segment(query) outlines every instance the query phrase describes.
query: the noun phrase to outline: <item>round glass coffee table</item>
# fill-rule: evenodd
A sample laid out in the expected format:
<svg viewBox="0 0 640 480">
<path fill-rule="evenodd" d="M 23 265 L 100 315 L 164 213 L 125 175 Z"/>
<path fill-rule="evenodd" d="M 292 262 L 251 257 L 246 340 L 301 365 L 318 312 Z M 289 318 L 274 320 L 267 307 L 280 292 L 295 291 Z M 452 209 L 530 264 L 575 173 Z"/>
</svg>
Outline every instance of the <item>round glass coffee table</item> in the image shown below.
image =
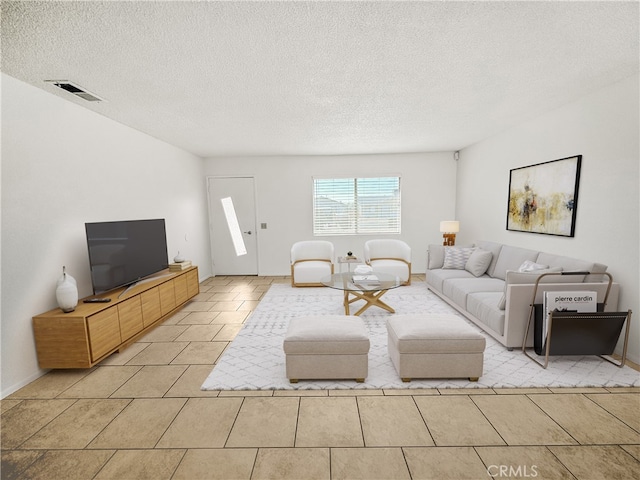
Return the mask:
<svg viewBox="0 0 640 480">
<path fill-rule="evenodd" d="M 375 272 L 365 275 L 359 275 L 353 272 L 347 272 L 343 273 L 336 273 L 321 279 L 321 283 L 326 286 L 335 289 L 344 291 L 344 306 L 346 315 L 350 315 L 350 304 L 358 300 L 364 300 L 366 303 L 354 315 L 358 316 L 372 306 L 376 306 L 385 309 L 391 313 L 395 313 L 394 309 L 379 299 L 389 290 L 396 288 L 403 284 L 398 277 L 388 274 Z"/>
</svg>

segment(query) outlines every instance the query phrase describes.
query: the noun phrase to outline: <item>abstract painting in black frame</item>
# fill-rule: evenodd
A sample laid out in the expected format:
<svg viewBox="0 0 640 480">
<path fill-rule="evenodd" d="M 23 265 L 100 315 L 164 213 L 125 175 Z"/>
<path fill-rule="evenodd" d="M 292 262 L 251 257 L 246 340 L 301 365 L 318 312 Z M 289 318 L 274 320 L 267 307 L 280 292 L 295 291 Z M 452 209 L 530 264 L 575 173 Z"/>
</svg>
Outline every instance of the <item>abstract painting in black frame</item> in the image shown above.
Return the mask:
<svg viewBox="0 0 640 480">
<path fill-rule="evenodd" d="M 582 155 L 575 156 L 514 169 L 510 170 L 509 191 L 507 214 L 507 230 L 553 235 L 574 237 L 580 174 Z"/>
</svg>

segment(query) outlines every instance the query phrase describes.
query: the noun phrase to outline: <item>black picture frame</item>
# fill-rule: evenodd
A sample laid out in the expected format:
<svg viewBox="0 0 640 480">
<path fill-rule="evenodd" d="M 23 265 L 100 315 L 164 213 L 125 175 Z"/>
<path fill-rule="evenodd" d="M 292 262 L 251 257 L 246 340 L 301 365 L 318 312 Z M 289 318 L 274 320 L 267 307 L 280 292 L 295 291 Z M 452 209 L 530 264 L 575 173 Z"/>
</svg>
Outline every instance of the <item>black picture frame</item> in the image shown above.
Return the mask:
<svg viewBox="0 0 640 480">
<path fill-rule="evenodd" d="M 582 155 L 573 156 L 513 169 L 510 170 L 506 230 L 515 231 L 569 237 L 575 237 L 575 228 Z"/>
</svg>

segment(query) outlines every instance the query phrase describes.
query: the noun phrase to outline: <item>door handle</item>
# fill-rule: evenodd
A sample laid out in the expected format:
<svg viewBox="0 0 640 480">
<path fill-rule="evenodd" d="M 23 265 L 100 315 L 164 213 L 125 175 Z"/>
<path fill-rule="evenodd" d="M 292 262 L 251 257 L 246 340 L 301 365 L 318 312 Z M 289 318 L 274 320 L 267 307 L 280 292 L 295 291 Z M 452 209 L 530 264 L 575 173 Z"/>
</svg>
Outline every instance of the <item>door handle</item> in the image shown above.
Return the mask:
<svg viewBox="0 0 640 480">
<path fill-rule="evenodd" d="M 242 232 L 249 235 L 253 234 L 252 233 L 252 231 L 248 230 L 250 231 Z"/>
</svg>

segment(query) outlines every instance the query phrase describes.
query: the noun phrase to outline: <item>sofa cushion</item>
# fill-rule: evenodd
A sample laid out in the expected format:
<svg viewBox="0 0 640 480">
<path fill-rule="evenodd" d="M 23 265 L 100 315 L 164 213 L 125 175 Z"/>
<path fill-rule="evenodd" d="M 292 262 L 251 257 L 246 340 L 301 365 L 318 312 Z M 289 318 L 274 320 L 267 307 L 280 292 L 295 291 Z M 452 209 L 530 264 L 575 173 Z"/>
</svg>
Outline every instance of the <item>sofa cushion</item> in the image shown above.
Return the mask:
<svg viewBox="0 0 640 480">
<path fill-rule="evenodd" d="M 481 322 L 489 327 L 493 331 L 504 336 L 505 311 L 497 307 L 502 295 L 500 292 L 477 292 L 475 293 L 470 293 L 467 298 L 467 311 Z"/>
<path fill-rule="evenodd" d="M 535 262 L 539 255 L 538 251 L 520 248 L 507 245 L 504 245 L 501 250 L 493 272 L 492 277 L 498 278 L 505 280 L 507 270 L 517 271 L 524 261 L 528 260 Z M 546 263 L 541 261 L 537 263 Z"/>
<path fill-rule="evenodd" d="M 467 295 L 471 293 L 492 291 L 495 292 L 502 292 L 504 288 L 504 281 L 486 276 L 478 278 L 474 277 L 470 278 L 465 278 L 449 279 L 444 281 L 442 293 L 459 306 L 466 310 Z"/>
<path fill-rule="evenodd" d="M 584 282 L 599 282 L 608 281 L 608 277 L 599 274 L 606 272 L 608 266 L 603 264 L 598 263 L 594 263 L 591 270 L 592 274 L 585 277 Z"/>
<path fill-rule="evenodd" d="M 576 259 L 569 257 L 540 252 L 537 262 L 547 264 L 554 267 L 562 267 L 562 271 L 567 272 L 575 271 L 586 272 L 593 272 L 595 264 L 592 262 Z M 582 276 L 572 276 L 572 282 L 582 282 L 586 279 L 584 275 Z"/>
<path fill-rule="evenodd" d="M 444 252 L 444 258 L 443 269 L 465 269 L 466 263 L 473 252 L 475 248 L 471 247 L 464 247 L 446 246 Z"/>
<path fill-rule="evenodd" d="M 494 276 L 494 272 L 496 263 L 503 245 L 499 243 L 490 241 L 483 241 L 478 242 L 477 246 L 482 249 L 488 251 L 492 252 L 492 259 L 486 273 L 490 276 Z"/>
<path fill-rule="evenodd" d="M 476 278 L 470 273 L 465 270 L 441 269 L 437 269 L 433 270 L 426 270 L 426 278 L 427 284 L 438 292 L 443 293 L 443 282 L 448 279 L 457 278 Z"/>
<path fill-rule="evenodd" d="M 476 248 L 471 254 L 465 265 L 465 269 L 474 275 L 474 276 L 479 277 L 484 274 L 487 270 L 491 262 L 492 258 L 492 253 L 488 251 L 478 248 Z"/>
<path fill-rule="evenodd" d="M 547 269 L 530 272 L 526 272 L 508 271 L 504 285 L 504 291 L 499 303 L 498 306 L 501 310 L 504 310 L 506 306 L 506 299 L 507 287 L 512 284 L 534 284 L 540 275 L 547 273 L 557 273 L 562 271 L 562 267 L 555 267 Z M 575 282 L 575 276 L 552 275 L 543 277 L 540 281 L 540 283 L 570 283 Z"/>
<path fill-rule="evenodd" d="M 444 246 L 437 244 L 430 244 L 428 247 L 428 260 L 427 269 L 438 269 L 443 267 L 444 259 Z"/>
</svg>

